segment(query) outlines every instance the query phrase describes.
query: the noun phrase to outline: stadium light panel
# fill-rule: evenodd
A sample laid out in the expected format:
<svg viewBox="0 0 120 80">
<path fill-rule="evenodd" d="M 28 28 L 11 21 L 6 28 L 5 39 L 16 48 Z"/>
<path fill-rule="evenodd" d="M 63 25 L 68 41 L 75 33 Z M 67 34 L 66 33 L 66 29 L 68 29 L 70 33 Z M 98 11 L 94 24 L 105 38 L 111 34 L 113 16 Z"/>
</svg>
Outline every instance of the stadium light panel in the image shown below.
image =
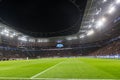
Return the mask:
<svg viewBox="0 0 120 80">
<path fill-rule="evenodd" d="M 108 11 L 109 14 L 113 14 L 111 13 L 115 12 L 115 6 L 111 6 Z"/>
<path fill-rule="evenodd" d="M 94 34 L 94 30 L 93 29 L 87 32 L 87 36 L 93 35 Z"/>
</svg>

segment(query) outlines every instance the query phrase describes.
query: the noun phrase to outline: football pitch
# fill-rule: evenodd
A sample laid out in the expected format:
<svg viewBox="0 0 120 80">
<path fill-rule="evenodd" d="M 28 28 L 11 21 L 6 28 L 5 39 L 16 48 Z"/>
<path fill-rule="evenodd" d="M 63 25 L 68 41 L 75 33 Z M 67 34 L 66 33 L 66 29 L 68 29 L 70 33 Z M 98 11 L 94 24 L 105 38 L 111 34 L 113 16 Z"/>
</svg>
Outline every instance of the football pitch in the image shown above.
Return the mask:
<svg viewBox="0 0 120 80">
<path fill-rule="evenodd" d="M 72 80 L 95 79 L 120 79 L 120 60 L 118 59 L 106 59 L 88 58 L 84 58 L 78 57 L 80 58 L 48 58 L 36 59 L 26 60 L 8 61 L 0 61 L 0 80 L 4 79 L 7 80 L 9 79 L 14 80 Z"/>
</svg>

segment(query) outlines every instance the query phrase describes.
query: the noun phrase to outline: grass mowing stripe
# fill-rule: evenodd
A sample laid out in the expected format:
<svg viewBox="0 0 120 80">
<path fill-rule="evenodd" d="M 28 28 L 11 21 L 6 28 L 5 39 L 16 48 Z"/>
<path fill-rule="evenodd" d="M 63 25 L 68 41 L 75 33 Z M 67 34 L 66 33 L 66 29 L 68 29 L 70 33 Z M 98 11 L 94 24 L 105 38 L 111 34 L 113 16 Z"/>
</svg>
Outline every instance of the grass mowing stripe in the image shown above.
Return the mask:
<svg viewBox="0 0 120 80">
<path fill-rule="evenodd" d="M 60 62 L 53 66 L 49 68 L 48 68 L 45 70 L 37 74 L 33 75 L 30 79 L 32 79 L 38 76 L 39 76 L 44 73 L 48 71 L 49 70 L 50 70 L 64 62 L 63 60 L 62 62 Z"/>
</svg>

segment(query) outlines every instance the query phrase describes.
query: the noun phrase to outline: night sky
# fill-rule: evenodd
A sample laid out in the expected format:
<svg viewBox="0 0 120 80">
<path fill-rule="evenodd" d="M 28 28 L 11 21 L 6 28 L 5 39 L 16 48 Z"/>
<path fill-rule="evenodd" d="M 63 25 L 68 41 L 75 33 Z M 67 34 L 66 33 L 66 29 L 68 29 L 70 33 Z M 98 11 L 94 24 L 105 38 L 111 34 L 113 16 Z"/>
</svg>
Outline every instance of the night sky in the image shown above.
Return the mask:
<svg viewBox="0 0 120 80">
<path fill-rule="evenodd" d="M 75 24 L 82 16 L 83 15 L 86 4 L 86 0 L 78 0 L 76 4 L 79 5 L 79 8 L 75 5 L 69 0 L 1 0 L 0 3 L 0 16 L 1 20 L 12 27 L 14 27 L 21 30 L 21 29 L 25 31 L 36 32 L 44 32 L 42 33 L 49 32 L 55 32 L 64 30 L 69 28 Z"/>
</svg>

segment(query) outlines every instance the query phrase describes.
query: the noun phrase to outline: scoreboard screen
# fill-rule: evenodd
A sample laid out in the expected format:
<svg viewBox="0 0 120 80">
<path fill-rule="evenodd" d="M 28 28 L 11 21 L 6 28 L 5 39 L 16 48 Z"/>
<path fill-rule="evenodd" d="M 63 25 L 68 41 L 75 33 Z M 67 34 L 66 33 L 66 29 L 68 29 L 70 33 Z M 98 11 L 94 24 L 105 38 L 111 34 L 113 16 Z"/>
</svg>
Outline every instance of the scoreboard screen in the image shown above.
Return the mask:
<svg viewBox="0 0 120 80">
<path fill-rule="evenodd" d="M 64 45 L 60 43 L 59 42 L 56 46 L 57 48 L 61 48 L 65 46 Z"/>
</svg>

